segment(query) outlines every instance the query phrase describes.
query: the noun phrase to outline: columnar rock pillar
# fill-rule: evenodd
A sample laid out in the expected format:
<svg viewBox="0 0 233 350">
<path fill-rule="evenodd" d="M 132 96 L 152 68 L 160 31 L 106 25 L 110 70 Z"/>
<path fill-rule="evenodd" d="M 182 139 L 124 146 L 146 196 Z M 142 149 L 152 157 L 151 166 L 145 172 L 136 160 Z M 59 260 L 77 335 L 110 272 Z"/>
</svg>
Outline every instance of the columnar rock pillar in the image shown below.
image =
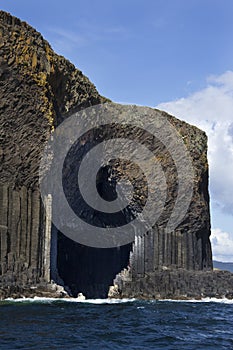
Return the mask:
<svg viewBox="0 0 233 350">
<path fill-rule="evenodd" d="M 51 239 L 52 219 L 52 197 L 50 194 L 46 197 L 45 202 L 46 215 L 45 226 L 45 231 L 43 248 L 43 252 L 44 256 L 43 263 L 44 279 L 48 282 L 50 282 L 51 277 L 50 273 L 51 269 L 50 265 L 51 245 Z"/>
</svg>

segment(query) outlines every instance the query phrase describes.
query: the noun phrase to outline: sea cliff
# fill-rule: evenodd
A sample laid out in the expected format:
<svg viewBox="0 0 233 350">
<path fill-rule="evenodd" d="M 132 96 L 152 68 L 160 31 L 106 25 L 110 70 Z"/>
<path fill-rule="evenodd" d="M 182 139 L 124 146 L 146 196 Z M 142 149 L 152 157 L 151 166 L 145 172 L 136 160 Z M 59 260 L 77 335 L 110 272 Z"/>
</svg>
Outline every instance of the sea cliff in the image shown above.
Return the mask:
<svg viewBox="0 0 233 350">
<path fill-rule="evenodd" d="M 76 296 L 80 291 L 89 298 L 102 297 L 175 298 L 210 296 L 233 296 L 233 275 L 228 272 L 212 272 L 212 255 L 210 241 L 210 222 L 208 180 L 207 138 L 204 132 L 159 110 L 147 109 L 153 118 L 163 117 L 170 122 L 183 140 L 191 158 L 194 170 L 193 193 L 189 208 L 182 221 L 172 232 L 167 232 L 165 228 L 177 194 L 176 169 L 174 162 L 161 143 L 148 140 L 148 135 L 138 132 L 114 130 L 121 136 L 137 139 L 141 142 L 152 142 L 157 151 L 166 178 L 168 191 L 164 213 L 150 232 L 131 243 L 117 248 L 102 249 L 85 246 L 69 239 L 53 225 L 53 217 L 48 215 L 45 207 L 54 205 L 48 201 L 44 204 L 41 199 L 39 184 L 39 167 L 44 148 L 51 135 L 61 123 L 73 113 L 95 105 L 104 104 L 110 101 L 98 93 L 94 85 L 71 63 L 63 57 L 56 54 L 46 40 L 35 30 L 26 23 L 2 11 L 0 15 L 0 111 L 1 115 L 0 142 L 0 297 L 37 296 Z M 67 178 L 72 192 L 73 181 L 71 167 L 67 165 Z M 90 132 L 89 144 L 94 142 L 95 134 Z M 119 111 L 125 111 L 125 106 L 115 105 Z M 108 181 L 103 173 L 101 181 Z"/>
</svg>

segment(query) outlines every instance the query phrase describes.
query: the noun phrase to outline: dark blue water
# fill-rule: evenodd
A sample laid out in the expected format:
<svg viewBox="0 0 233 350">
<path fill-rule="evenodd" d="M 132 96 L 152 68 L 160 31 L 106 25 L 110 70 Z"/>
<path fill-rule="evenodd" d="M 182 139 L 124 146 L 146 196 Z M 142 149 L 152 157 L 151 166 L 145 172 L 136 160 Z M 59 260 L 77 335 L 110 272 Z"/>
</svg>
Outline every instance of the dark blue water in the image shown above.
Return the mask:
<svg viewBox="0 0 233 350">
<path fill-rule="evenodd" d="M 0 301 L 0 349 L 115 349 L 175 349 L 179 350 L 204 349 L 233 349 L 233 302 L 183 302 L 161 301 L 135 301 L 108 303 L 98 300 L 91 302 L 71 302 L 59 300 L 55 301 L 49 300 L 45 301 L 39 300 L 31 302 L 26 300 L 22 302 Z"/>
</svg>

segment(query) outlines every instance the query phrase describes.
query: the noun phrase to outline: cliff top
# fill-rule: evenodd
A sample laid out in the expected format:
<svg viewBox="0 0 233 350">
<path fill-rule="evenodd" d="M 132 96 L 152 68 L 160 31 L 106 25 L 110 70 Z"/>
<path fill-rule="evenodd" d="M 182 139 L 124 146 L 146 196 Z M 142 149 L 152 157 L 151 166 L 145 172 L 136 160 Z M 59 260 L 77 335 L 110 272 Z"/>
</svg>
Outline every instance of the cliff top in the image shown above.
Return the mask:
<svg viewBox="0 0 233 350">
<path fill-rule="evenodd" d="M 74 109 L 79 110 L 90 106 L 108 101 L 107 99 L 99 95 L 95 87 L 86 76 L 71 63 L 63 57 L 55 53 L 47 41 L 43 39 L 42 35 L 26 23 L 4 11 L 0 11 L 0 95 L 1 129 L 0 137 L 1 181 L 11 182 L 15 184 L 31 183 L 32 174 L 38 173 L 39 155 L 44 144 L 50 133 L 63 119 L 66 114 Z"/>
</svg>

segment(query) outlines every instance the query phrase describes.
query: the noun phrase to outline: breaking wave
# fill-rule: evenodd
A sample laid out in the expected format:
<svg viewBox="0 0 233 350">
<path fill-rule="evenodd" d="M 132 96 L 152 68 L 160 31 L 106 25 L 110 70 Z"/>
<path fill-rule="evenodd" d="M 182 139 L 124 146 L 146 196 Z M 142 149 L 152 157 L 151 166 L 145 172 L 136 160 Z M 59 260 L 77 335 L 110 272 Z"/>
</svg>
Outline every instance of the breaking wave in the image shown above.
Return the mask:
<svg viewBox="0 0 233 350">
<path fill-rule="evenodd" d="M 57 298 L 37 297 L 32 298 L 6 298 L 1 302 L 9 302 L 18 303 L 22 302 L 27 303 L 46 303 L 61 302 L 76 303 L 99 304 L 97 305 L 106 304 L 118 304 L 125 303 L 140 302 L 144 302 L 138 299 L 133 298 L 129 299 L 128 298 L 118 299 L 89 299 L 83 300 L 76 298 Z M 203 298 L 199 300 L 195 299 L 183 300 L 166 299 L 154 300 L 143 300 L 147 303 L 169 302 L 176 303 L 214 303 L 229 304 L 233 304 L 233 299 L 221 298 Z"/>
</svg>

